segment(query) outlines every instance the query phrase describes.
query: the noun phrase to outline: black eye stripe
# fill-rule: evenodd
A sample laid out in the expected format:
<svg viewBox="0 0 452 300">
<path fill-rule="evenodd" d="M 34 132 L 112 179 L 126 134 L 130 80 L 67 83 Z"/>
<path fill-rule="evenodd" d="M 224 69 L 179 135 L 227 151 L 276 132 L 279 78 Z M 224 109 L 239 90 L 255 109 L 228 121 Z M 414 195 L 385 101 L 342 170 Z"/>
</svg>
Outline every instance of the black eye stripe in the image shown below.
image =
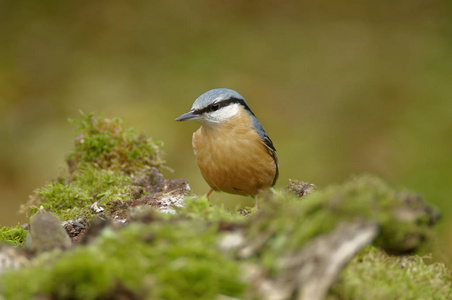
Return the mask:
<svg viewBox="0 0 452 300">
<path fill-rule="evenodd" d="M 243 99 L 234 98 L 230 98 L 230 99 L 220 101 L 220 102 L 213 103 L 206 107 L 195 111 L 194 113 L 197 114 L 203 114 L 203 113 L 215 111 L 223 107 L 225 107 L 231 104 L 239 104 L 245 107 L 245 109 L 250 110 L 248 106 L 246 104 Z"/>
<path fill-rule="evenodd" d="M 221 105 L 221 103 L 215 103 L 210 105 L 209 106 L 211 111 L 215 111 L 224 106 Z"/>
</svg>

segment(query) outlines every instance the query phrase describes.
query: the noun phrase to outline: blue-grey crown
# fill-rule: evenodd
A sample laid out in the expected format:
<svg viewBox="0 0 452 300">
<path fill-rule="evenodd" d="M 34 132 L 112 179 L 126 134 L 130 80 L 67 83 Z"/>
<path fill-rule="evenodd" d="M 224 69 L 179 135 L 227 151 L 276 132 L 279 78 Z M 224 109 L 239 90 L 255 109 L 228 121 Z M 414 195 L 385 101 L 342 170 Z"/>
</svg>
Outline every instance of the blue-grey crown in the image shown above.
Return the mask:
<svg viewBox="0 0 452 300">
<path fill-rule="evenodd" d="M 223 88 L 213 89 L 208 91 L 204 93 L 195 100 L 192 106 L 192 110 L 200 110 L 207 107 L 214 102 L 218 102 L 228 100 L 235 100 L 234 102 L 243 104 L 246 107 L 248 107 L 244 97 L 240 95 L 237 91 L 231 89 Z"/>
</svg>

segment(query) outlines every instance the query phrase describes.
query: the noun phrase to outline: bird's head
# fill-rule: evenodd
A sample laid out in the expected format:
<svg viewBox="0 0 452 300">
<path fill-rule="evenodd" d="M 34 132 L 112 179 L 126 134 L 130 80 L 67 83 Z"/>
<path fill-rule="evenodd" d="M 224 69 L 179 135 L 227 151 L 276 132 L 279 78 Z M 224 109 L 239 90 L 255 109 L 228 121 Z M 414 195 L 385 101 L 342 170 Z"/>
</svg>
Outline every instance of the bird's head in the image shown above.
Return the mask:
<svg viewBox="0 0 452 300">
<path fill-rule="evenodd" d="M 196 120 L 201 122 L 203 125 L 212 126 L 223 122 L 239 114 L 240 110 L 244 109 L 251 112 L 244 98 L 237 92 L 233 90 L 224 88 L 218 88 L 206 92 L 196 99 L 193 104 L 190 111 L 176 118 L 176 121 Z"/>
</svg>

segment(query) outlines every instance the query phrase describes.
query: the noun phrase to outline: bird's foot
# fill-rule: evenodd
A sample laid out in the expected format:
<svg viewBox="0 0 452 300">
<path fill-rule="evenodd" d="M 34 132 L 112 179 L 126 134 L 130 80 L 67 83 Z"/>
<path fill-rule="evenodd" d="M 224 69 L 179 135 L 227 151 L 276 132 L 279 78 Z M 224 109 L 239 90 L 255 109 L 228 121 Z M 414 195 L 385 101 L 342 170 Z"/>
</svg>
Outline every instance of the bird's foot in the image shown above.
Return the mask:
<svg viewBox="0 0 452 300">
<path fill-rule="evenodd" d="M 205 198 L 206 197 L 208 201 L 210 201 L 209 198 L 210 195 L 213 191 L 213 189 L 211 189 L 205 194 Z"/>
<path fill-rule="evenodd" d="M 253 198 L 255 198 L 255 204 L 253 208 L 252 207 L 252 212 L 257 212 L 259 208 L 258 203 L 258 197 L 257 195 Z"/>
</svg>

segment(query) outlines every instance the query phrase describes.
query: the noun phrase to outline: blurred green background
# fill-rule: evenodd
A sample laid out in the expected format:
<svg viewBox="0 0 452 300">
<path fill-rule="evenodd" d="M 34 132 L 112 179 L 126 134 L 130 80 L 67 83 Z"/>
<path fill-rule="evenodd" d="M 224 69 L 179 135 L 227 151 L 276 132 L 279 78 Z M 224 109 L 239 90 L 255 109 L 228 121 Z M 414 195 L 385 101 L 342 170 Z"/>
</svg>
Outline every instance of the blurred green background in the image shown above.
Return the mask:
<svg viewBox="0 0 452 300">
<path fill-rule="evenodd" d="M 244 96 L 274 142 L 280 162 L 280 179 L 276 187 L 284 187 L 289 177 L 311 182 L 321 187 L 346 180 L 353 174 L 367 172 L 379 175 L 397 187 L 404 187 L 418 192 L 442 210 L 444 217 L 439 228 L 442 238 L 439 246 L 452 258 L 452 200 L 452 1 L 252 1 L 147 1 L 143 0 L 57 1 L 0 1 L 0 225 L 13 225 L 27 220 L 16 211 L 34 189 L 54 178 L 65 168 L 64 157 L 71 150 L 74 127 L 66 118 L 79 118 L 79 110 L 123 118 L 126 126 L 165 142 L 167 164 L 174 172 L 164 171 L 167 178 L 187 177 L 195 194 L 204 194 L 208 189 L 196 166 L 191 147 L 191 135 L 199 126 L 194 123 L 178 123 L 173 120 L 188 110 L 199 95 L 212 88 L 225 87 L 235 89 Z M 226 194 L 213 194 L 214 203 L 229 201 Z M 247 198 L 233 198 L 245 205 L 253 205 Z"/>
</svg>

